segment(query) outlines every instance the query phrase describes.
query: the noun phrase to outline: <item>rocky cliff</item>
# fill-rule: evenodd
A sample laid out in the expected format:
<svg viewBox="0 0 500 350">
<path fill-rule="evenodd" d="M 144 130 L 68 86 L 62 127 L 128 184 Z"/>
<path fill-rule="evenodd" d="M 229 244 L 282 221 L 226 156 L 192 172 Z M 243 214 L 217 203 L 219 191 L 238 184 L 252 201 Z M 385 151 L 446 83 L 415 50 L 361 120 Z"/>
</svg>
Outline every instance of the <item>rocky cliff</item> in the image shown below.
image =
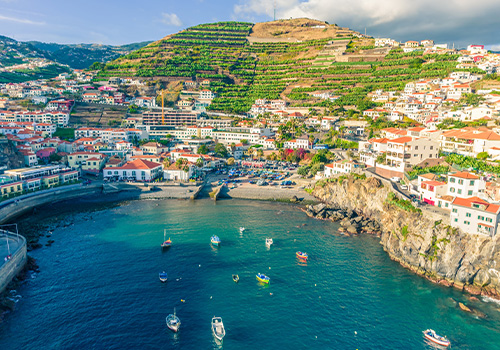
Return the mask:
<svg viewBox="0 0 500 350">
<path fill-rule="evenodd" d="M 500 251 L 497 237 L 493 238 L 481 235 L 465 233 L 449 226 L 448 220 L 436 220 L 394 196 L 391 188 L 375 178 L 355 179 L 351 177 L 318 183 L 313 192 L 316 197 L 327 204 L 327 208 L 309 207 L 307 211 L 309 215 L 336 220 L 340 219 L 339 215 L 323 214 L 328 211 L 352 213 L 365 217 L 357 220 L 365 223 L 361 231 L 370 231 L 370 227 L 380 235 L 380 241 L 384 249 L 392 258 L 413 271 L 437 283 L 455 287 L 477 295 L 481 294 L 500 299 L 500 265 Z M 356 221 L 348 217 L 349 222 L 345 224 L 346 218 L 340 223 L 345 227 Z M 355 229 L 360 229 L 359 225 Z"/>
<path fill-rule="evenodd" d="M 24 164 L 24 156 L 18 152 L 15 146 L 10 142 L 5 139 L 0 139 L 0 167 L 7 166 L 7 169 L 18 168 L 22 167 Z"/>
</svg>

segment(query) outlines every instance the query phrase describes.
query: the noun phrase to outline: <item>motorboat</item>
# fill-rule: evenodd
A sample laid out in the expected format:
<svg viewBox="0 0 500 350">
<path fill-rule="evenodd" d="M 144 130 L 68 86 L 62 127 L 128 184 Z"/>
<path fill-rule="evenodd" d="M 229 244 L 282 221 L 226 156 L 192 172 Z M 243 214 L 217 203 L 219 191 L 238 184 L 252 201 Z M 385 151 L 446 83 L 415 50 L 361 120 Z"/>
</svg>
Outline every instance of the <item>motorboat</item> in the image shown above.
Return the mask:
<svg viewBox="0 0 500 350">
<path fill-rule="evenodd" d="M 267 247 L 270 247 L 273 243 L 273 239 L 271 238 L 266 238 L 266 241 L 265 242 Z"/>
<path fill-rule="evenodd" d="M 164 240 L 162 244 L 161 243 L 161 248 L 164 249 L 168 248 L 171 246 L 171 242 L 172 244 L 170 237 L 167 241 L 166 236 L 166 229 L 164 229 Z"/>
<path fill-rule="evenodd" d="M 218 341 L 222 342 L 226 334 L 223 322 L 221 317 L 215 317 L 215 315 L 212 319 L 212 331 L 214 336 Z"/>
<path fill-rule="evenodd" d="M 307 260 L 308 258 L 308 254 L 305 252 L 298 251 L 297 253 L 296 251 L 296 255 L 299 259 L 303 260 Z"/>
<path fill-rule="evenodd" d="M 169 314 L 166 318 L 166 326 L 174 332 L 178 332 L 178 331 L 180 327 L 181 323 L 180 319 L 176 316 L 176 311 L 174 307 L 174 312 L 173 314 Z"/>
<path fill-rule="evenodd" d="M 423 331 L 424 337 L 429 340 L 439 345 L 444 347 L 448 347 L 450 344 L 450 342 L 446 337 L 438 335 L 434 330 L 430 329 Z"/>
<path fill-rule="evenodd" d="M 220 238 L 218 236 L 214 235 L 211 238 L 211 243 L 216 246 L 219 246 L 221 242 Z"/>
<path fill-rule="evenodd" d="M 270 278 L 267 276 L 263 274 L 259 273 L 256 276 L 257 280 L 262 283 L 269 284 L 270 282 Z"/>
<path fill-rule="evenodd" d="M 233 281 L 236 283 L 240 282 L 239 281 L 239 276 L 237 274 L 233 274 L 232 277 Z"/>
<path fill-rule="evenodd" d="M 166 282 L 168 278 L 168 274 L 164 271 L 160 273 L 159 274 L 159 278 L 161 282 Z"/>
<path fill-rule="evenodd" d="M 245 227 L 240 227 L 239 229 L 241 234 L 242 233 L 245 231 Z"/>
</svg>

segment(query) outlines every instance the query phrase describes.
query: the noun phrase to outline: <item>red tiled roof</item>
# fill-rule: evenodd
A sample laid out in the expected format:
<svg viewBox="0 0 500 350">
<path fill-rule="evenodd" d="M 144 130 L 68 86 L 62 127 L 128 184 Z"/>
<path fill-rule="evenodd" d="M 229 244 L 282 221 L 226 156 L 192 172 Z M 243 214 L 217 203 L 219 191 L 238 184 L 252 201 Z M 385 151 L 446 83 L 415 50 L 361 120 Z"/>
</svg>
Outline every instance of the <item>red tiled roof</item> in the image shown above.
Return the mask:
<svg viewBox="0 0 500 350">
<path fill-rule="evenodd" d="M 137 169 L 145 170 L 148 169 L 153 169 L 159 166 L 161 166 L 161 164 L 142 159 L 136 159 L 136 160 L 129 162 L 122 166 L 113 168 L 111 168 L 115 170 L 118 169 L 125 169 L 123 170 L 130 169 L 130 170 Z"/>
<path fill-rule="evenodd" d="M 456 197 L 452 204 L 471 208 L 473 203 L 478 204 L 482 204 L 486 206 L 485 211 L 492 213 L 497 213 L 500 209 L 500 205 L 495 204 L 491 204 L 477 197 L 464 198 Z"/>
<path fill-rule="evenodd" d="M 476 175 L 471 173 L 465 172 L 459 172 L 449 175 L 451 177 L 455 177 L 467 179 L 478 179 L 480 178 Z"/>
<path fill-rule="evenodd" d="M 401 137 L 396 139 L 390 140 L 387 142 L 396 143 L 405 143 L 413 141 L 411 137 Z"/>
</svg>

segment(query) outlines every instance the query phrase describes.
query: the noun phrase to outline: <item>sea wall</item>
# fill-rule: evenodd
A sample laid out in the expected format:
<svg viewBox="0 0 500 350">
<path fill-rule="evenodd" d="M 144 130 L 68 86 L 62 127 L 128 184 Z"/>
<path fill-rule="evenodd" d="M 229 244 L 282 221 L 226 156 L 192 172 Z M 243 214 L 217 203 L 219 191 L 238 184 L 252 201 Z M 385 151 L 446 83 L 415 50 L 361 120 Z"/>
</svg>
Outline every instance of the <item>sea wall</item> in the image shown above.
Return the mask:
<svg viewBox="0 0 500 350">
<path fill-rule="evenodd" d="M 437 283 L 458 288 L 477 295 L 481 294 L 500 299 L 500 259 L 500 249 L 499 238 L 476 234 L 465 233 L 449 226 L 449 222 L 440 215 L 410 210 L 393 199 L 394 188 L 374 177 L 363 179 L 351 178 L 328 182 L 319 182 L 312 193 L 331 208 L 341 208 L 346 211 L 352 211 L 374 222 L 380 236 L 380 243 L 391 258 L 407 268 Z"/>
<path fill-rule="evenodd" d="M 0 203 L 0 224 L 8 222 L 14 218 L 27 212 L 38 206 L 54 202 L 66 200 L 88 195 L 99 194 L 102 192 L 102 185 L 94 185 L 84 186 L 80 184 L 61 187 L 58 187 L 21 196 Z"/>
<path fill-rule="evenodd" d="M 16 237 L 12 236 L 21 241 L 19 247 L 16 252 L 12 255 L 11 259 L 4 263 L 0 268 L 0 293 L 2 293 L 15 276 L 17 276 L 24 268 L 27 262 L 27 247 L 25 238 L 21 236 Z"/>
</svg>

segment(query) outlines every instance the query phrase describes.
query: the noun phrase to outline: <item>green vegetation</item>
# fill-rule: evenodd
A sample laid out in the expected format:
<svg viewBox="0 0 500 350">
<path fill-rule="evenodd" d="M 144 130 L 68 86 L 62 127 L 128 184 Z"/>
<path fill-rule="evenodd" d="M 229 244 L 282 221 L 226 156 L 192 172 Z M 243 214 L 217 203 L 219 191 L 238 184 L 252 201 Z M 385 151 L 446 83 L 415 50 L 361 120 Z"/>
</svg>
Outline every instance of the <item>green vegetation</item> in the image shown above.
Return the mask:
<svg viewBox="0 0 500 350">
<path fill-rule="evenodd" d="M 451 154 L 445 157 L 446 162 L 452 165 L 452 166 L 457 165 L 462 168 L 471 168 L 474 170 L 482 172 L 487 172 L 495 174 L 500 174 L 500 165 L 493 165 L 486 162 L 473 157 L 456 154 Z"/>
<path fill-rule="evenodd" d="M 13 72 L 0 72 L 0 83 L 17 83 L 40 79 L 50 79 L 56 77 L 61 73 L 66 73 L 70 71 L 67 67 L 56 65 L 50 65 L 44 67 L 32 69 L 20 69 Z"/>
<path fill-rule="evenodd" d="M 57 128 L 55 133 L 52 135 L 55 137 L 59 137 L 60 139 L 67 140 L 74 139 L 75 137 L 75 129 L 73 128 Z"/>
<path fill-rule="evenodd" d="M 402 90 L 406 83 L 423 78 L 443 77 L 455 70 L 457 55 L 447 54 L 436 54 L 424 55 L 422 50 L 404 54 L 400 49 L 393 49 L 382 62 L 331 62 L 329 56 L 322 51 L 332 39 L 307 40 L 300 42 L 255 42 L 251 44 L 246 39 L 254 24 L 243 22 L 218 22 L 192 27 L 121 57 L 99 68 L 98 79 L 114 76 L 164 77 L 174 80 L 210 80 L 210 89 L 218 95 L 207 109 L 238 114 L 248 111 L 256 99 L 287 99 L 291 107 L 323 107 L 330 111 L 341 109 L 345 106 L 354 106 L 360 111 L 373 107 L 374 103 L 366 97 L 368 93 L 377 89 Z M 374 48 L 365 41 L 344 37 L 337 40 L 351 40 L 348 50 L 357 52 Z M 317 98 L 311 95 L 323 91 L 339 97 L 333 101 Z M 385 127 L 383 120 L 372 126 L 372 130 Z"/>
<path fill-rule="evenodd" d="M 414 179 L 419 175 L 428 173 L 432 173 L 438 175 L 444 174 L 448 173 L 450 169 L 449 166 L 445 165 L 436 165 L 438 166 L 426 167 L 414 166 L 411 171 L 409 171 L 407 175 L 410 179 L 410 180 Z"/>
<path fill-rule="evenodd" d="M 395 206 L 403 210 L 410 212 L 421 213 L 421 211 L 419 208 L 415 208 L 411 203 L 409 200 L 406 200 L 400 199 L 392 192 L 390 192 L 387 197 L 386 202 L 387 203 Z"/>
</svg>

